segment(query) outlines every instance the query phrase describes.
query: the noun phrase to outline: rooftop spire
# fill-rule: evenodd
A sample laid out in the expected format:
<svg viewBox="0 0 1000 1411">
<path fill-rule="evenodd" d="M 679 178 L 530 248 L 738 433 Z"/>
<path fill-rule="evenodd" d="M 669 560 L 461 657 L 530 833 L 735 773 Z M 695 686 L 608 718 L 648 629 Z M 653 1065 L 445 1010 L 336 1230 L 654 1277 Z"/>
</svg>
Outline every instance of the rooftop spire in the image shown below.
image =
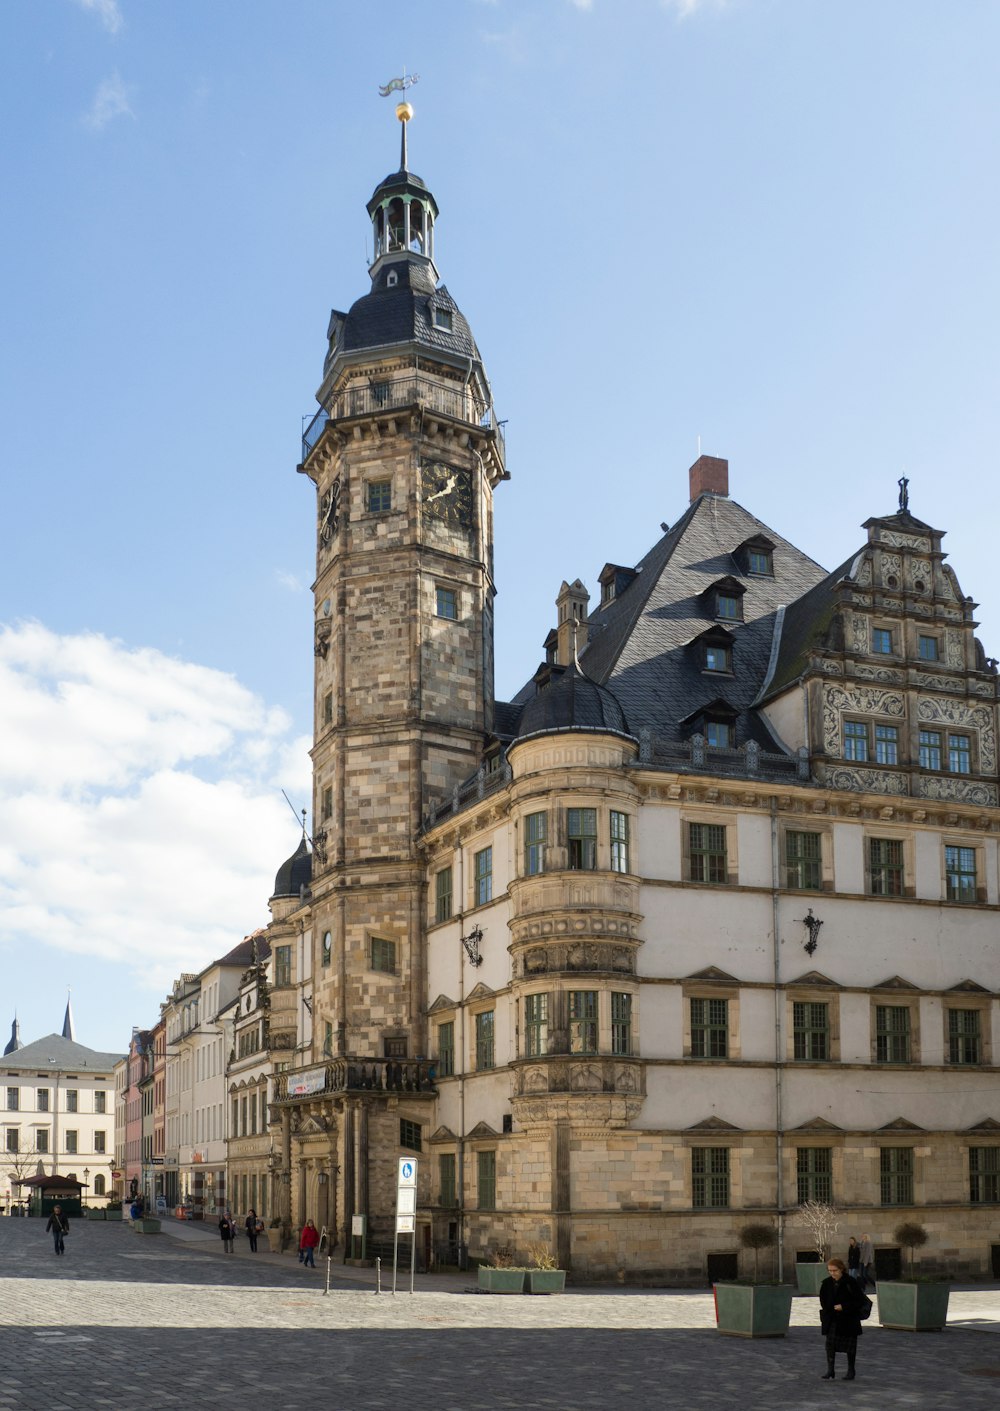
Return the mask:
<svg viewBox="0 0 1000 1411">
<path fill-rule="evenodd" d="M 71 1041 L 75 1041 L 74 1023 L 71 1005 L 70 993 L 68 989 L 66 1007 L 62 1032 L 62 1037 Z"/>
<path fill-rule="evenodd" d="M 3 1052 L 5 1056 L 10 1054 L 23 1047 L 20 1035 L 18 1019 L 15 1017 L 12 1023 L 11 1037 Z"/>
</svg>

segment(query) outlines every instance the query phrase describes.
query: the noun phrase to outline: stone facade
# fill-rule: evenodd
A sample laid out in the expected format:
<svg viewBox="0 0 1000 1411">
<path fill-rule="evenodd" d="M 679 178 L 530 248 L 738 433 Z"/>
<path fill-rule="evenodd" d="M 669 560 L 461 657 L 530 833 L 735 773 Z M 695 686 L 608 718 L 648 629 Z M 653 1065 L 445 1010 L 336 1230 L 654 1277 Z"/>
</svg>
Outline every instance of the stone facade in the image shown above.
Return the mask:
<svg viewBox="0 0 1000 1411">
<path fill-rule="evenodd" d="M 392 1241 L 396 1163 L 405 1154 L 420 1160 L 416 1240 L 421 1259 L 453 1261 L 544 1244 L 579 1278 L 697 1282 L 740 1265 L 739 1230 L 750 1221 L 774 1224 L 782 1273 L 810 1243 L 794 1211 L 805 1198 L 832 1200 L 843 1210 L 843 1237 L 868 1230 L 890 1262 L 896 1224 L 916 1217 L 931 1233 L 925 1263 L 977 1278 L 990 1271 L 1000 1190 L 1000 956 L 995 935 L 1000 896 L 996 667 L 976 641 L 973 609 L 941 552 L 942 534 L 901 510 L 867 523 L 868 542 L 831 576 L 728 497 L 728 463 L 703 457 L 690 472 L 691 505 L 638 566 L 605 565 L 596 609 L 581 579 L 563 580 L 542 667 L 511 702 L 494 702 L 492 672 L 492 492 L 506 476 L 504 448 L 477 348 L 427 252 L 389 241 L 380 225 L 370 294 L 330 321 L 330 353 L 300 468 L 316 486 L 314 819 L 309 885 L 272 899 L 271 1039 L 292 1051 L 271 1077 L 271 1156 L 283 1218 L 297 1228 L 309 1215 L 345 1244 L 353 1216 L 366 1216 L 369 1248 Z M 404 168 L 379 186 L 368 209 L 385 214 L 396 201 L 438 214 L 426 186 Z"/>
</svg>

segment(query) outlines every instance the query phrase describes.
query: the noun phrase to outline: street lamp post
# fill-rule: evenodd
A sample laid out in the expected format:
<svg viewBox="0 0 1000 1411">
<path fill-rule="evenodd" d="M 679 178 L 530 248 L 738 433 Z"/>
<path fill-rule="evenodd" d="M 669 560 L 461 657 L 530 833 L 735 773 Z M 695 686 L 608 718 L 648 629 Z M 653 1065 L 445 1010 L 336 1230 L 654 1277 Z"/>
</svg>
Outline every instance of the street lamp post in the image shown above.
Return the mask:
<svg viewBox="0 0 1000 1411">
<path fill-rule="evenodd" d="M 89 1177 L 90 1173 L 89 1168 L 84 1168 L 83 1174 L 84 1176 L 84 1183 L 83 1206 L 85 1209 L 87 1205 L 87 1192 L 89 1188 Z"/>
</svg>

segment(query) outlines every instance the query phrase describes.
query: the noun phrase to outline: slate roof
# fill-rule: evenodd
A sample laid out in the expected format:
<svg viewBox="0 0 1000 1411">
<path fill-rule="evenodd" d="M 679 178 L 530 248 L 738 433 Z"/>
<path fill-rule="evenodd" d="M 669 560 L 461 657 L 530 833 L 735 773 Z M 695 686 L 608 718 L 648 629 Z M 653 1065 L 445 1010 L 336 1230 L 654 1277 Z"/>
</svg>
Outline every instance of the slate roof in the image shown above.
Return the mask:
<svg viewBox="0 0 1000 1411">
<path fill-rule="evenodd" d="M 769 751 L 777 747 L 774 738 L 753 707 L 767 676 L 778 609 L 797 600 L 828 576 L 820 566 L 735 501 L 722 495 L 702 494 L 639 562 L 634 580 L 613 601 L 594 610 L 588 620 L 589 644 L 578 660 L 586 677 L 612 691 L 634 735 L 645 726 L 659 738 L 678 741 L 686 734 L 682 724 L 700 709 L 722 700 L 736 712 L 736 745 L 752 738 Z M 743 621 L 726 620 L 721 626 L 733 634 L 733 675 L 704 672 L 694 642 L 707 629 L 718 625 L 705 599 L 706 589 L 727 576 L 743 586 Z M 747 575 L 734 553 L 746 542 L 763 534 L 773 542 L 773 576 Z M 523 711 L 535 694 L 534 683 L 528 683 L 502 711 L 521 705 Z"/>
<path fill-rule="evenodd" d="M 480 354 L 468 323 L 445 285 L 436 286 L 432 263 L 423 256 L 411 254 L 382 260 L 374 273 L 371 291 L 356 301 L 340 324 L 331 354 L 335 355 L 412 342 L 441 354 L 481 363 Z M 432 313 L 433 306 L 451 311 L 452 329 L 448 330 L 435 325 Z M 398 281 L 393 287 L 388 284 L 389 273 L 395 273 Z"/>
<path fill-rule="evenodd" d="M 521 713 L 517 733 L 519 738 L 550 730 L 573 729 L 596 729 L 628 734 L 628 725 L 620 704 L 613 693 L 585 676 L 574 664 L 560 671 L 546 688 L 538 692 L 524 707 Z"/>
<path fill-rule="evenodd" d="M 283 863 L 277 872 L 272 895 L 276 897 L 299 897 L 303 886 L 308 888 L 311 882 L 311 865 L 312 859 L 304 836 L 294 854 Z"/>
<path fill-rule="evenodd" d="M 778 650 L 773 674 L 764 682 L 761 699 L 766 700 L 786 688 L 801 675 L 811 651 L 824 647 L 838 648 L 843 644 L 835 641 L 839 620 L 836 616 L 838 582 L 856 574 L 860 550 L 788 607 L 778 628 Z"/>
<path fill-rule="evenodd" d="M 91 1072 L 110 1073 L 116 1063 L 125 1057 L 125 1053 L 110 1053 L 92 1050 L 78 1043 L 53 1033 L 46 1037 L 28 1044 L 3 1058 L 7 1069 L 32 1069 L 71 1072 L 86 1070 Z"/>
<path fill-rule="evenodd" d="M 205 969 L 211 969 L 214 965 L 237 966 L 247 969 L 253 962 L 253 944 L 256 939 L 257 957 L 258 961 L 264 961 L 270 956 L 270 949 L 264 931 L 259 931 L 246 937 L 221 958 Z"/>
</svg>

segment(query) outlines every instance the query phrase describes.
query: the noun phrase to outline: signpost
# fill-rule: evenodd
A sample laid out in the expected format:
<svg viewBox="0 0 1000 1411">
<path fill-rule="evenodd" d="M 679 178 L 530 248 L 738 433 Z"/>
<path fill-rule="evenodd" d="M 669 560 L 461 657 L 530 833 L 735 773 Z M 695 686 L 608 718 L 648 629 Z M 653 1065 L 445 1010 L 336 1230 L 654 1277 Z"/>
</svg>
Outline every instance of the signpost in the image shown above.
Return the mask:
<svg viewBox="0 0 1000 1411">
<path fill-rule="evenodd" d="M 396 1293 L 398 1255 L 398 1239 L 400 1234 L 408 1234 L 411 1239 L 411 1265 L 410 1294 L 414 1292 L 415 1254 L 416 1245 L 415 1222 L 418 1162 L 415 1158 L 403 1157 L 398 1162 L 396 1209 L 393 1264 L 393 1284 L 392 1293 Z"/>
</svg>

